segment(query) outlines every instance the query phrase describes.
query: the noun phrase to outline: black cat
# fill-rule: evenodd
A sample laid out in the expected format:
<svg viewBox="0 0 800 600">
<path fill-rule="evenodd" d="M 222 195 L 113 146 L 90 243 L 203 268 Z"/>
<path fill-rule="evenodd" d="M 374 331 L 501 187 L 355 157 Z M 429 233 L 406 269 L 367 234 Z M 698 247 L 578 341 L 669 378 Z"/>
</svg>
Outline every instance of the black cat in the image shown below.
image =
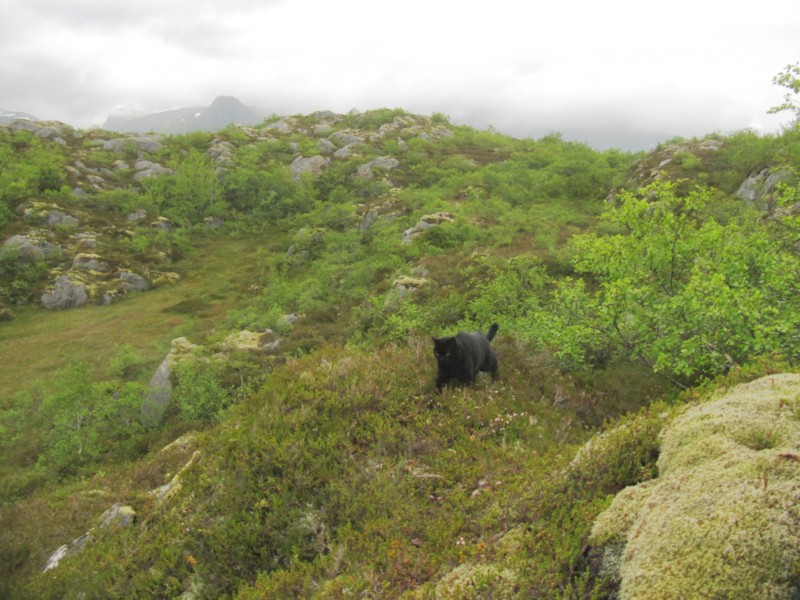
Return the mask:
<svg viewBox="0 0 800 600">
<path fill-rule="evenodd" d="M 498 361 L 490 345 L 499 327 L 497 323 L 493 323 L 486 335 L 480 332 L 469 333 L 461 332 L 452 337 L 433 338 L 434 346 L 434 352 L 438 365 L 438 372 L 436 382 L 436 391 L 440 393 L 442 388 L 451 379 L 456 379 L 462 383 L 473 384 L 479 371 L 490 372 L 495 379 L 498 371 Z"/>
</svg>

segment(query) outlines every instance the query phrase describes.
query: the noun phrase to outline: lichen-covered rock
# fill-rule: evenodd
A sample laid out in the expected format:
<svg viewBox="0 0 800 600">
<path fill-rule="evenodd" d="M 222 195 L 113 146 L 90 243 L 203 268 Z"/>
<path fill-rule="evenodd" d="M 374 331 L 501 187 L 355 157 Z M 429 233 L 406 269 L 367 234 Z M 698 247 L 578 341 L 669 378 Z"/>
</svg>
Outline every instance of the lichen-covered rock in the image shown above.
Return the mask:
<svg viewBox="0 0 800 600">
<path fill-rule="evenodd" d="M 329 136 L 329 140 L 342 146 L 350 146 L 356 144 L 363 143 L 366 139 L 362 136 L 346 130 L 338 131 Z"/>
<path fill-rule="evenodd" d="M 143 220 L 147 217 L 147 211 L 141 208 L 127 215 L 126 219 L 130 222 L 137 223 Z"/>
<path fill-rule="evenodd" d="M 67 226 L 77 226 L 80 220 L 59 210 L 52 210 L 43 215 L 42 224 L 49 226 L 54 226 L 58 225 Z"/>
<path fill-rule="evenodd" d="M 176 228 L 177 226 L 176 224 L 167 218 L 162 216 L 158 216 L 156 220 L 151 223 L 150 226 L 153 229 L 169 232 Z"/>
<path fill-rule="evenodd" d="M 363 165 L 359 166 L 355 175 L 358 179 L 371 179 L 373 176 L 375 168 L 376 169 L 387 171 L 393 170 L 399 166 L 399 161 L 391 157 L 379 157 Z"/>
<path fill-rule="evenodd" d="M 72 280 L 68 274 L 62 274 L 54 281 L 53 288 L 41 295 L 41 302 L 44 307 L 50 309 L 61 309 L 78 307 L 89 302 L 89 296 L 83 283 Z"/>
<path fill-rule="evenodd" d="M 791 169 L 784 168 L 773 171 L 766 168 L 758 172 L 751 174 L 740 186 L 736 193 L 737 197 L 747 201 L 751 202 L 761 209 L 769 208 L 769 204 L 773 200 L 779 184 L 791 181 L 793 174 Z"/>
<path fill-rule="evenodd" d="M 321 175 L 324 168 L 330 163 L 330 159 L 319 155 L 307 157 L 298 156 L 290 165 L 290 169 L 296 180 L 303 174 L 309 174 L 315 176 Z"/>
<path fill-rule="evenodd" d="M 455 217 L 450 213 L 440 212 L 433 214 L 423 216 L 415 226 L 404 231 L 402 243 L 406 244 L 410 243 L 430 228 L 446 223 L 451 223 L 455 221 Z"/>
<path fill-rule="evenodd" d="M 150 285 L 146 279 L 132 272 L 126 271 L 122 271 L 119 276 L 122 291 L 126 293 L 133 292 L 139 292 L 149 290 Z"/>
<path fill-rule="evenodd" d="M 17 250 L 20 262 L 33 262 L 53 256 L 57 256 L 61 254 L 62 250 L 58 245 L 29 235 L 14 235 L 7 239 L 3 244 L 4 248 Z"/>
<path fill-rule="evenodd" d="M 202 222 L 204 226 L 210 229 L 217 229 L 221 228 L 224 224 L 224 220 L 218 217 L 213 217 L 209 216 L 204 218 Z"/>
<path fill-rule="evenodd" d="M 80 253 L 74 256 L 73 261 L 72 268 L 84 271 L 106 272 L 110 270 L 109 264 L 96 254 L 86 253 Z"/>
<path fill-rule="evenodd" d="M 103 149 L 117 153 L 122 153 L 126 152 L 128 148 L 138 151 L 147 152 L 151 153 L 156 152 L 162 148 L 162 138 L 159 136 L 128 136 L 109 140 L 101 140 L 96 143 L 102 145 Z"/>
<path fill-rule="evenodd" d="M 280 342 L 273 331 L 268 329 L 262 332 L 254 332 L 246 330 L 232 333 L 226 337 L 221 346 L 225 350 L 263 352 L 277 348 Z"/>
<path fill-rule="evenodd" d="M 428 284 L 429 280 L 424 277 L 406 276 L 400 276 L 394 280 L 392 288 L 387 295 L 384 304 L 384 308 L 394 308 L 404 299 L 415 292 L 420 288 Z"/>
<path fill-rule="evenodd" d="M 173 173 L 173 170 L 156 163 L 145 160 L 139 160 L 133 165 L 136 172 L 133 176 L 134 181 L 140 181 L 154 176 L 165 175 L 169 175 Z"/>
<path fill-rule="evenodd" d="M 98 526 L 101 528 L 114 526 L 122 528 L 130 527 L 134 522 L 136 516 L 136 512 L 131 506 L 115 503 L 112 507 L 103 513 L 99 519 Z"/>
<path fill-rule="evenodd" d="M 202 453 L 198 450 L 193 453 L 190 459 L 170 481 L 163 485 L 149 492 L 149 495 L 153 498 L 160 504 L 179 491 L 182 484 L 181 479 L 185 472 L 200 460 Z"/>
<path fill-rule="evenodd" d="M 79 219 L 64 212 L 59 206 L 55 204 L 34 201 L 26 204 L 21 210 L 22 219 L 30 223 L 35 223 L 51 227 L 59 225 L 73 227 L 79 225 Z"/>
<path fill-rule="evenodd" d="M 325 155 L 334 153 L 336 151 L 336 147 L 330 140 L 324 139 L 320 139 L 317 145 L 319 150 L 321 154 Z"/>
<path fill-rule="evenodd" d="M 772 375 L 732 389 L 720 397 L 690 408 L 662 430 L 658 478 L 622 491 L 594 523 L 590 543 L 605 550 L 601 575 L 620 582 L 619 598 L 674 598 L 697 597 L 741 598 L 796 598 L 800 592 L 798 532 L 800 517 L 800 374 Z"/>
</svg>

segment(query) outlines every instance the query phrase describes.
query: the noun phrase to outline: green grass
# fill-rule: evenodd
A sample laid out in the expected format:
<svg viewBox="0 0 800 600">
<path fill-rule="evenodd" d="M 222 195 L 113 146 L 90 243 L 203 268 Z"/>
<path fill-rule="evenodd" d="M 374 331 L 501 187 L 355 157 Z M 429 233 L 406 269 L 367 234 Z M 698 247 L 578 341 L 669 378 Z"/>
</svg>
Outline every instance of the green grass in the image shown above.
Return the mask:
<svg viewBox="0 0 800 600">
<path fill-rule="evenodd" d="M 56 370 L 75 360 L 89 364 L 97 377 L 108 377 L 108 361 L 118 348 L 125 344 L 130 345 L 154 366 L 164 357 L 171 339 L 179 335 L 204 333 L 223 318 L 246 292 L 255 267 L 259 240 L 251 238 L 237 239 L 219 236 L 198 240 L 197 248 L 187 254 L 186 258 L 172 266 L 183 275 L 177 283 L 143 293 L 132 295 L 110 306 L 89 305 L 70 310 L 50 311 L 36 307 L 24 307 L 17 311 L 15 320 L 0 325 L 0 393 L 4 408 L 17 392 L 33 389 L 47 381 Z"/>
</svg>

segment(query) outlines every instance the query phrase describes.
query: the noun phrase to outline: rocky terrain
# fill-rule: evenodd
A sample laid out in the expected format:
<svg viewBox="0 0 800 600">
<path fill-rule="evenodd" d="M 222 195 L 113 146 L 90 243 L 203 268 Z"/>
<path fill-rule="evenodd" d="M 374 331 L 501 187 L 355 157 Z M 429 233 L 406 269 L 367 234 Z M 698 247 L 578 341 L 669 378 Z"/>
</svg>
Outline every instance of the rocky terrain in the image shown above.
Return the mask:
<svg viewBox="0 0 800 600">
<path fill-rule="evenodd" d="M 78 130 L 61 123 L 19 119 L 0 125 L 0 358 L 5 366 L 0 382 L 0 562 L 6 574 L 0 594 L 21 597 L 609 598 L 682 597 L 795 597 L 799 588 L 792 538 L 796 529 L 798 376 L 797 168 L 796 131 L 765 139 L 751 132 L 667 141 L 650 153 L 598 152 L 555 135 L 528 141 L 453 125 L 442 115 L 422 116 L 384 109 L 365 113 L 292 115 L 188 134 Z M 431 337 L 485 328 L 496 320 L 500 378 L 435 393 Z"/>
</svg>

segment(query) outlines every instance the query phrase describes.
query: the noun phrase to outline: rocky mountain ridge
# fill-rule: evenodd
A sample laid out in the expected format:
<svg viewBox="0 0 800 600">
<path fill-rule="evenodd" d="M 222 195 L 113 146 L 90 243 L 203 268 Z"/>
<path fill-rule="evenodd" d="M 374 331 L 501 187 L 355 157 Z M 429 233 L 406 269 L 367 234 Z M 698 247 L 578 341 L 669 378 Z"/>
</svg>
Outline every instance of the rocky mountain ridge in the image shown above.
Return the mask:
<svg viewBox="0 0 800 600">
<path fill-rule="evenodd" d="M 200 106 L 181 108 L 134 117 L 116 116 L 109 116 L 103 125 L 103 129 L 124 133 L 147 133 L 154 132 L 166 134 L 179 134 L 197 131 L 217 131 L 229 125 L 255 125 L 264 119 L 265 115 L 260 111 L 246 106 L 234 97 L 226 96 L 219 96 L 208 106 Z"/>
</svg>

